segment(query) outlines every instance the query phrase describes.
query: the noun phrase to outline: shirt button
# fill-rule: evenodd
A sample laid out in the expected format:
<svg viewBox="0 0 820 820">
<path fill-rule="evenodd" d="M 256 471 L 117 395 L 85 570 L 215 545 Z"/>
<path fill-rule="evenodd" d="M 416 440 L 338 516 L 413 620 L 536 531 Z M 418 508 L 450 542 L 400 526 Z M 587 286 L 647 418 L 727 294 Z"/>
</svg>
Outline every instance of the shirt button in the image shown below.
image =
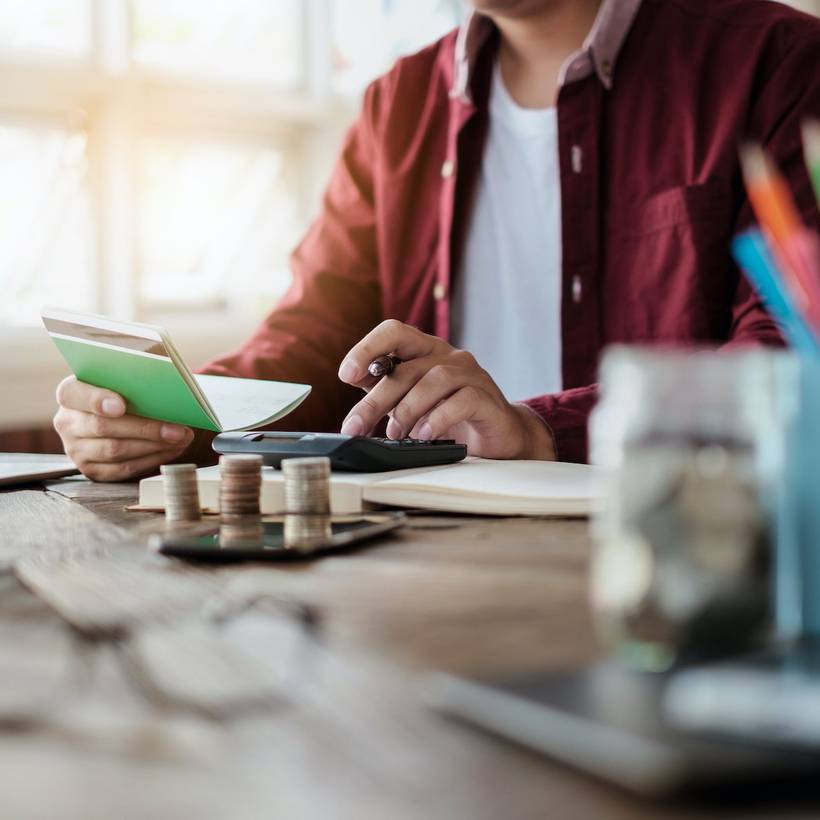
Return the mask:
<svg viewBox="0 0 820 820">
<path fill-rule="evenodd" d="M 444 284 L 440 282 L 437 282 L 434 287 L 433 292 L 433 296 L 436 301 L 443 301 L 446 297 L 446 288 Z"/>
<path fill-rule="evenodd" d="M 571 166 L 574 173 L 579 174 L 583 171 L 583 151 L 580 145 L 573 145 L 571 149 Z"/>
<path fill-rule="evenodd" d="M 612 63 L 608 60 L 604 60 L 601 65 L 601 72 L 607 79 L 611 78 L 612 74 Z"/>
<path fill-rule="evenodd" d="M 445 179 L 452 177 L 454 172 L 454 163 L 450 160 L 446 160 L 441 167 L 441 177 Z"/>
</svg>

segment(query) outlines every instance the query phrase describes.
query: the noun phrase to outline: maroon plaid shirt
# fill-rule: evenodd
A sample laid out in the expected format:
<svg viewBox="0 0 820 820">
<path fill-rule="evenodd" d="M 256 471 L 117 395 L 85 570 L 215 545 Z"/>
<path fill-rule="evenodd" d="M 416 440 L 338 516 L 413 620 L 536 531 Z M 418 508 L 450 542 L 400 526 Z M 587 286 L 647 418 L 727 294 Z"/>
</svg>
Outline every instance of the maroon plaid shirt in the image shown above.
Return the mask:
<svg viewBox="0 0 820 820">
<path fill-rule="evenodd" d="M 739 174 L 737 147 L 745 138 L 763 141 L 787 175 L 806 220 L 820 228 L 820 222 L 800 148 L 800 122 L 808 116 L 820 117 L 820 21 L 767 0 L 606 0 L 585 48 L 565 64 L 557 103 L 563 219 L 562 349 L 564 390 L 526 401 L 553 430 L 560 459 L 585 461 L 587 418 L 596 398 L 596 370 L 601 350 L 610 343 L 725 344 L 780 343 L 775 327 L 729 258 L 729 238 L 753 220 Z M 383 318 L 396 318 L 447 339 L 449 331 L 449 296 L 464 239 L 488 121 L 487 100 L 498 35 L 489 19 L 474 15 L 469 23 L 419 53 L 402 60 L 367 90 L 361 115 L 348 134 L 318 217 L 292 256 L 293 285 L 244 347 L 209 364 L 204 371 L 228 375 L 301 381 L 315 385 L 310 399 L 282 423 L 289 429 L 336 430 L 358 393 L 337 381 L 337 368 L 346 351 Z"/>
</svg>

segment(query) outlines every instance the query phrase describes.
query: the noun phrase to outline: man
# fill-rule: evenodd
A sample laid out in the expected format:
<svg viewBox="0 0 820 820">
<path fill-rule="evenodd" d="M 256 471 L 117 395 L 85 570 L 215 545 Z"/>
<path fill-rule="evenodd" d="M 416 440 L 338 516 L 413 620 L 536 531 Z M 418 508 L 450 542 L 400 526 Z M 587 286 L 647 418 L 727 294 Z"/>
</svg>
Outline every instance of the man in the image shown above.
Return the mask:
<svg viewBox="0 0 820 820">
<path fill-rule="evenodd" d="M 368 88 L 360 117 L 348 135 L 316 221 L 292 257 L 294 281 L 287 295 L 242 348 L 207 365 L 205 373 L 311 382 L 314 394 L 284 422 L 286 428 L 370 433 L 386 416 L 388 436 L 454 437 L 466 442 L 472 454 L 499 458 L 586 459 L 586 420 L 596 398 L 595 374 L 600 351 L 611 342 L 717 345 L 779 344 L 778 332 L 729 258 L 729 238 L 753 220 L 738 171 L 737 148 L 744 138 L 764 142 L 786 175 L 807 222 L 820 226 L 800 148 L 800 122 L 820 113 L 820 22 L 767 0 L 472 0 L 476 10 L 462 28 L 398 65 Z M 172 459 L 201 457 L 208 442 L 184 428 L 124 415 L 124 401 L 114 394 L 67 379 L 60 385 L 55 423 L 68 453 L 87 476 L 102 480 L 130 479 Z M 403 360 L 393 375 L 376 382 L 365 373 L 369 359 L 392 352 Z"/>
</svg>

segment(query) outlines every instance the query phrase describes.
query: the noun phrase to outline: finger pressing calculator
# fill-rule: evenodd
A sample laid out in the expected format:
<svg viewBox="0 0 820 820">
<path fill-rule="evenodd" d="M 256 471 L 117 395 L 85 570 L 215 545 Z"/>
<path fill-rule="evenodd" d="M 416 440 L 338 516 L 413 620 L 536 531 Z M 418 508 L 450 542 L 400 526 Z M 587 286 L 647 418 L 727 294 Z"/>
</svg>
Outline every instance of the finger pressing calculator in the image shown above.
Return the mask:
<svg viewBox="0 0 820 820">
<path fill-rule="evenodd" d="M 220 433 L 213 441 L 213 449 L 219 454 L 232 454 L 249 453 L 261 455 L 265 465 L 279 467 L 282 460 L 289 458 L 324 456 L 330 458 L 331 470 L 353 472 L 378 472 L 455 463 L 464 459 L 467 454 L 466 446 L 451 440 L 441 440 L 393 439 L 323 433 L 257 431 L 245 432 Z"/>
</svg>

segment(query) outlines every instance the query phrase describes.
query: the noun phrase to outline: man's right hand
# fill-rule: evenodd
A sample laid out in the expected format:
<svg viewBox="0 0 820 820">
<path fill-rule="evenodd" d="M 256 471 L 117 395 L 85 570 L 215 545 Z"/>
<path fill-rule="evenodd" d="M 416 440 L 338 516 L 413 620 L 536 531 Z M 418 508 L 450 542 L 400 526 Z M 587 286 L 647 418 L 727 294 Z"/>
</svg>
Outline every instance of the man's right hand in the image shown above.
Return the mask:
<svg viewBox="0 0 820 820">
<path fill-rule="evenodd" d="M 125 414 L 125 400 L 114 392 L 78 381 L 73 375 L 60 382 L 56 395 L 59 408 L 53 420 L 54 426 L 62 440 L 65 451 L 85 476 L 96 481 L 118 481 L 129 480 L 156 470 L 160 465 L 177 459 L 193 442 L 193 431 L 187 427 Z"/>
</svg>

